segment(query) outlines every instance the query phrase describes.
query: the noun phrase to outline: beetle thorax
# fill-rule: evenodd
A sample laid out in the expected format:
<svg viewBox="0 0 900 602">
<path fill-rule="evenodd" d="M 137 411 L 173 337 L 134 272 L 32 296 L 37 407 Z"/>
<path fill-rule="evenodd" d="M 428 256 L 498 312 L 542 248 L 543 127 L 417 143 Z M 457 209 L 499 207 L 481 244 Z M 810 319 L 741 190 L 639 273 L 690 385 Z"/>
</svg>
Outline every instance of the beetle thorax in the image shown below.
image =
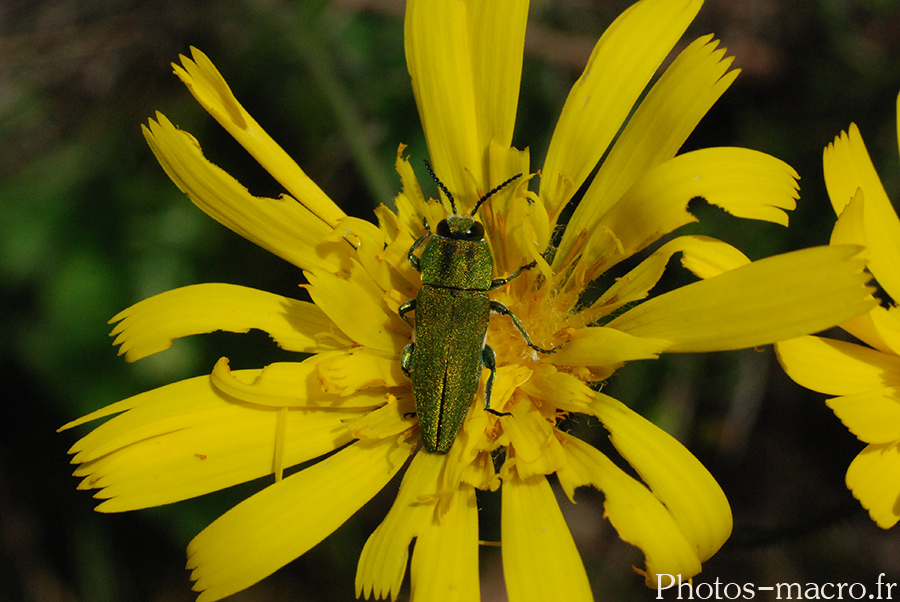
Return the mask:
<svg viewBox="0 0 900 602">
<path fill-rule="evenodd" d="M 423 284 L 437 287 L 470 290 L 487 291 L 491 285 L 493 270 L 493 262 L 489 245 L 485 239 L 483 226 L 470 216 L 451 215 L 439 223 L 436 232 L 428 242 L 421 258 L 421 270 Z"/>
</svg>

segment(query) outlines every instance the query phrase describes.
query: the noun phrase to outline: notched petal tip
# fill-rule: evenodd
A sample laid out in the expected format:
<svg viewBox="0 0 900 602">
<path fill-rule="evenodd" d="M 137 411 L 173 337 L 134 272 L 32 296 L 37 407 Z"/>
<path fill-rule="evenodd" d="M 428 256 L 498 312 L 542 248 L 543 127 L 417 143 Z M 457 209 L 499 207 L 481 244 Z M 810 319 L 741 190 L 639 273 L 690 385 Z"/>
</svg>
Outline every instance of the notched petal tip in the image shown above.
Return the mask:
<svg viewBox="0 0 900 602">
<path fill-rule="evenodd" d="M 214 110 L 227 115 L 229 120 L 240 129 L 247 129 L 248 123 L 244 116 L 245 112 L 237 100 L 224 78 L 208 57 L 198 49 L 191 46 L 192 60 L 183 55 L 178 55 L 184 67 L 172 62 L 174 72 L 190 90 L 202 105 L 212 112 Z"/>
</svg>

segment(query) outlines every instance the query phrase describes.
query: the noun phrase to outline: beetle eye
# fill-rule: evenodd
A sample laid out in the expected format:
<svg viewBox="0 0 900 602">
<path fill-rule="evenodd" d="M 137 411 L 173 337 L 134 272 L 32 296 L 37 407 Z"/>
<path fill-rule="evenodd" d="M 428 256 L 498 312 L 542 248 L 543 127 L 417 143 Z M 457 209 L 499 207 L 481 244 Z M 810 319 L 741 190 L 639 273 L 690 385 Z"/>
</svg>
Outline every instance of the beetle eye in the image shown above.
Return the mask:
<svg viewBox="0 0 900 602">
<path fill-rule="evenodd" d="M 438 235 L 447 238 L 451 238 L 452 236 L 451 230 L 448 223 L 446 219 L 439 221 L 436 230 Z"/>
<path fill-rule="evenodd" d="M 484 229 L 481 223 L 475 221 L 472 226 L 465 232 L 464 236 L 466 240 L 478 241 L 484 239 Z"/>
</svg>

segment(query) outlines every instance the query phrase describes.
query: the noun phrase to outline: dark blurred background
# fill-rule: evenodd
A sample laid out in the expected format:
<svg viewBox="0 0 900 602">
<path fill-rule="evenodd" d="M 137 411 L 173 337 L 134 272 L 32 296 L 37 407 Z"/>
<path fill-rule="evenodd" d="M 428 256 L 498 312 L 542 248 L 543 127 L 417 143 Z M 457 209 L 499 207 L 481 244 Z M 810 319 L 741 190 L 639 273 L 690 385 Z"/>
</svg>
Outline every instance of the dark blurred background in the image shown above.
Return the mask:
<svg viewBox="0 0 900 602">
<path fill-rule="evenodd" d="M 403 57 L 403 0 L 259 1 L 7 0 L 0 2 L 0 307 L 2 311 L 0 433 L 0 601 L 192 601 L 184 551 L 187 541 L 216 517 L 265 481 L 166 507 L 120 515 L 97 515 L 89 493 L 76 491 L 66 450 L 84 430 L 56 434 L 58 426 L 91 410 L 156 386 L 208 372 L 217 358 L 227 354 L 235 367 L 257 367 L 284 356 L 262 335 L 213 335 L 180 341 L 169 351 L 131 365 L 116 357 L 106 322 L 118 311 L 152 294 L 198 282 L 232 282 L 297 297 L 299 270 L 253 246 L 203 215 L 170 183 L 145 143 L 138 127 L 158 110 L 199 139 L 207 155 L 258 194 L 276 195 L 281 190 L 194 101 L 168 65 L 193 44 L 211 56 L 242 103 L 333 199 L 350 213 L 364 217 L 399 190 L 393 164 L 399 142 L 407 143 L 416 162 L 426 153 Z M 730 498 L 735 516 L 734 536 L 706 566 L 696 582 L 873 582 L 879 573 L 900 582 L 900 531 L 877 529 L 843 485 L 846 467 L 862 446 L 826 408 L 823 397 L 796 386 L 783 375 L 770 348 L 738 352 L 675 356 L 627 366 L 604 389 L 675 434 L 708 465 Z M 688 148 L 734 144 L 766 151 L 791 163 L 801 174 L 802 198 L 788 229 L 708 212 L 704 231 L 738 246 L 753 258 L 827 242 L 834 219 L 822 182 L 821 149 L 853 120 L 858 124 L 891 197 L 900 200 L 895 102 L 900 86 L 900 3 L 893 0 L 709 0 L 682 42 L 712 31 L 744 71 L 687 143 Z M 603 29 L 631 2 L 624 0 L 533 0 L 515 144 L 532 147 L 535 167 L 541 160 L 564 98 Z M 382 518 L 396 491 L 396 482 L 320 546 L 234 600 L 352 600 L 356 562 L 365 539 Z M 582 489 L 577 506 L 562 504 L 583 555 L 597 600 L 653 599 L 630 568 L 643 559 L 602 520 L 602 495 Z M 499 551 L 484 549 L 482 599 L 505 600 Z M 484 538 L 497 537 L 499 500 L 490 494 L 481 498 Z"/>
</svg>

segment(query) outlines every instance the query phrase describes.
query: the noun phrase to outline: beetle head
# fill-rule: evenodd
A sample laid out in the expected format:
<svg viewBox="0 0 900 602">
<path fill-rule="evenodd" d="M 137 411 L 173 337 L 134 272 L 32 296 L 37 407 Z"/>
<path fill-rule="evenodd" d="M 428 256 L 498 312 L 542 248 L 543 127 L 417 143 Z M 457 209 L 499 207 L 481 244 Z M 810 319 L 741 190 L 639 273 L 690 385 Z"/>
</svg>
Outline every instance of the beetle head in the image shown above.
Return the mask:
<svg viewBox="0 0 900 602">
<path fill-rule="evenodd" d="M 440 221 L 437 226 L 437 234 L 443 237 L 457 240 L 480 241 L 484 239 L 484 228 L 479 222 L 475 221 L 474 217 L 469 215 L 451 215 Z"/>
</svg>

